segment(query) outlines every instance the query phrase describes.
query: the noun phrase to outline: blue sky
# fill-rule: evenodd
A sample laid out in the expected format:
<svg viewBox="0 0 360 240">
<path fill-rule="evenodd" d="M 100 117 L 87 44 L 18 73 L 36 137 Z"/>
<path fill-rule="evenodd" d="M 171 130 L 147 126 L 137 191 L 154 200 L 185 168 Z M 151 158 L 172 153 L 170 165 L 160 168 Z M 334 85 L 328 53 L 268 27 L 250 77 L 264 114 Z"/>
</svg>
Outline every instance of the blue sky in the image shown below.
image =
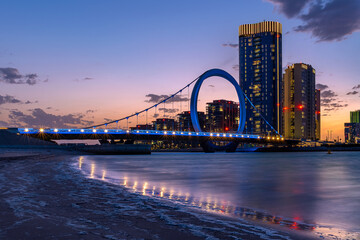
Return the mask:
<svg viewBox="0 0 360 240">
<path fill-rule="evenodd" d="M 334 136 L 343 134 L 343 123 L 349 119 L 348 111 L 359 109 L 359 93 L 345 95 L 358 89 L 351 89 L 359 84 L 360 68 L 357 67 L 360 59 L 359 1 L 353 0 L 340 1 L 336 0 L 323 1 L 321 5 L 312 0 L 299 0 L 296 6 L 285 0 L 253 1 L 238 0 L 220 1 L 207 0 L 191 1 L 15 1 L 4 0 L 1 7 L 0 24 L 2 31 L 0 38 L 0 125 L 39 125 L 53 127 L 58 121 L 65 125 L 85 125 L 91 122 L 100 123 L 107 119 L 119 118 L 149 106 L 147 94 L 169 94 L 176 91 L 207 70 L 213 68 L 222 68 L 238 79 L 238 49 L 223 44 L 238 44 L 238 27 L 242 24 L 269 20 L 282 22 L 283 28 L 283 65 L 299 62 L 311 64 L 317 71 L 317 82 L 327 86 L 323 91 L 330 91 L 329 98 L 332 105 L 323 107 L 323 133 L 330 129 L 334 131 Z M 236 101 L 235 91 L 226 82 L 212 78 L 200 91 L 200 107 L 204 108 L 206 102 L 218 98 L 229 98 Z M 18 75 L 12 84 L 4 75 L 9 68 L 18 70 Z M 314 23 L 321 25 L 326 21 L 332 26 L 319 33 Z M 30 74 L 35 74 L 32 84 L 26 84 Z M 303 26 L 303 31 L 295 31 L 299 26 Z M 80 122 L 74 123 L 76 117 L 80 118 Z"/>
</svg>

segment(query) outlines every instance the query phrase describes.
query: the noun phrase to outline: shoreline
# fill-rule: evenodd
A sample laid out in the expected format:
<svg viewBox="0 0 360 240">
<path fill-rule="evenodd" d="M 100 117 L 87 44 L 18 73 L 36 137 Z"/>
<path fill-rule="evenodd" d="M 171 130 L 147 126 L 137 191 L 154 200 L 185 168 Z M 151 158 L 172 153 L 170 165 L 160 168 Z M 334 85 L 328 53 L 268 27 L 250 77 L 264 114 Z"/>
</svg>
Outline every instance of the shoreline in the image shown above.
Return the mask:
<svg viewBox="0 0 360 240">
<path fill-rule="evenodd" d="M 235 238 L 248 239 L 313 239 L 316 237 L 306 233 L 294 230 L 284 231 L 276 226 L 254 222 L 243 219 L 208 213 L 201 210 L 179 205 L 168 201 L 132 193 L 123 187 L 99 180 L 87 178 L 71 166 L 75 162 L 70 159 L 76 157 L 66 152 L 54 151 L 33 154 L 39 151 L 34 151 L 29 155 L 6 157 L 0 155 L 0 179 L 2 183 L 0 189 L 2 193 L 0 208 L 0 238 L 12 239 L 45 238 L 64 238 L 97 239 L 103 238 L 112 239 L 201 239 L 210 238 L 231 239 Z"/>
</svg>

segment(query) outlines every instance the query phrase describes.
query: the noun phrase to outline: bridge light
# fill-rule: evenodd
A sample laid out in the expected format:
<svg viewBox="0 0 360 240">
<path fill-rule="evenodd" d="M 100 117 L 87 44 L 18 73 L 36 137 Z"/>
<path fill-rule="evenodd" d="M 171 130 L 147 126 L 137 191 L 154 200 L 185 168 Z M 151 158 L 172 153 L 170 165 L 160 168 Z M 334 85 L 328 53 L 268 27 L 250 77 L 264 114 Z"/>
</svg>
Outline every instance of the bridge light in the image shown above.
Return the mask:
<svg viewBox="0 0 360 240">
<path fill-rule="evenodd" d="M 191 132 L 187 133 L 190 135 L 191 135 Z"/>
<path fill-rule="evenodd" d="M 54 129 L 54 132 L 58 132 L 58 129 Z"/>
<path fill-rule="evenodd" d="M 146 133 L 149 133 L 147 130 Z"/>
<path fill-rule="evenodd" d="M 180 133 L 183 134 L 183 132 Z"/>
<path fill-rule="evenodd" d="M 96 133 L 96 129 L 93 129 L 93 132 Z"/>
<path fill-rule="evenodd" d="M 260 136 L 258 136 L 258 139 L 260 139 Z"/>
<path fill-rule="evenodd" d="M 219 132 L 217 135 L 218 136 L 220 136 Z"/>
<path fill-rule="evenodd" d="M 27 128 L 25 128 L 25 132 L 28 132 L 30 130 Z"/>
<path fill-rule="evenodd" d="M 129 133 L 131 131 L 127 130 L 126 132 Z"/>
<path fill-rule="evenodd" d="M 136 133 L 139 133 L 139 131 L 136 131 Z"/>
<path fill-rule="evenodd" d="M 71 129 L 68 129 L 68 132 L 71 132 Z"/>
<path fill-rule="evenodd" d="M 251 136 L 247 135 L 247 139 L 248 138 Z"/>
<path fill-rule="evenodd" d="M 196 135 L 199 135 L 199 133 L 196 133 Z"/>
<path fill-rule="evenodd" d="M 174 135 L 177 133 L 173 132 L 171 133 Z"/>
<path fill-rule="evenodd" d="M 223 134 L 223 137 L 226 137 L 226 134 Z"/>
<path fill-rule="evenodd" d="M 44 132 L 44 129 L 42 128 L 41 127 L 40 132 Z"/>
<path fill-rule="evenodd" d="M 107 129 L 104 130 L 106 134 L 108 131 Z"/>
<path fill-rule="evenodd" d="M 244 136 L 245 135 L 241 135 L 242 139 Z"/>
<path fill-rule="evenodd" d="M 228 135 L 231 137 L 232 137 L 232 134 Z"/>
<path fill-rule="evenodd" d="M 167 131 L 165 131 L 164 134 L 167 134 Z"/>
<path fill-rule="evenodd" d="M 268 135 L 267 139 L 270 140 L 270 137 Z"/>
<path fill-rule="evenodd" d="M 210 136 L 213 136 L 213 133 L 210 133 Z"/>
<path fill-rule="evenodd" d="M 84 132 L 83 128 L 82 130 L 81 128 L 81 132 Z"/>
</svg>

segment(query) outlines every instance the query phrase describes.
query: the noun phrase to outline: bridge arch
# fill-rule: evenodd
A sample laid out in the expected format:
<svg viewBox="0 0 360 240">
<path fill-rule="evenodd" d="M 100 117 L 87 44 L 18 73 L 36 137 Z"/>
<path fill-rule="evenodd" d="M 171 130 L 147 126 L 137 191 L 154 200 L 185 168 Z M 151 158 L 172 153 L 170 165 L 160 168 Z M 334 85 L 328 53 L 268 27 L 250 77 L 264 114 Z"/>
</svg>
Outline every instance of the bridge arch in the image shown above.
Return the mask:
<svg viewBox="0 0 360 240">
<path fill-rule="evenodd" d="M 237 82 L 230 74 L 223 70 L 219 69 L 210 69 L 201 75 L 197 81 L 194 87 L 192 92 L 191 99 L 190 111 L 191 119 L 195 132 L 202 132 L 199 121 L 198 117 L 197 108 L 198 96 L 200 88 L 202 84 L 207 78 L 216 76 L 221 77 L 225 79 L 231 83 L 234 87 L 237 93 L 239 101 L 239 124 L 237 129 L 237 133 L 242 133 L 245 125 L 245 119 L 246 115 L 245 106 L 244 94 L 242 90 Z"/>
</svg>

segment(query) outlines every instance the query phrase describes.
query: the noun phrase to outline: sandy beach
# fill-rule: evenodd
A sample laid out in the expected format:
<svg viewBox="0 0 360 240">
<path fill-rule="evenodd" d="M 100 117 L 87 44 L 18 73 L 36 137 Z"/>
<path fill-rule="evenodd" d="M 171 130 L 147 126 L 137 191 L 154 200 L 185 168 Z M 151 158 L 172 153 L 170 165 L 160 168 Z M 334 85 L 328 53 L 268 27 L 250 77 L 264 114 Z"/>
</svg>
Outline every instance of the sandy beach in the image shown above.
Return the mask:
<svg viewBox="0 0 360 240">
<path fill-rule="evenodd" d="M 310 239 L 309 235 L 294 230 L 284 231 L 264 225 L 255 224 L 246 220 L 233 218 L 207 213 L 203 211 L 163 201 L 127 191 L 125 188 L 102 181 L 87 178 L 71 166 L 74 162 L 74 155 L 58 151 L 26 151 L 22 152 L 6 151 L 2 150 L 0 157 L 0 239 Z"/>
</svg>

